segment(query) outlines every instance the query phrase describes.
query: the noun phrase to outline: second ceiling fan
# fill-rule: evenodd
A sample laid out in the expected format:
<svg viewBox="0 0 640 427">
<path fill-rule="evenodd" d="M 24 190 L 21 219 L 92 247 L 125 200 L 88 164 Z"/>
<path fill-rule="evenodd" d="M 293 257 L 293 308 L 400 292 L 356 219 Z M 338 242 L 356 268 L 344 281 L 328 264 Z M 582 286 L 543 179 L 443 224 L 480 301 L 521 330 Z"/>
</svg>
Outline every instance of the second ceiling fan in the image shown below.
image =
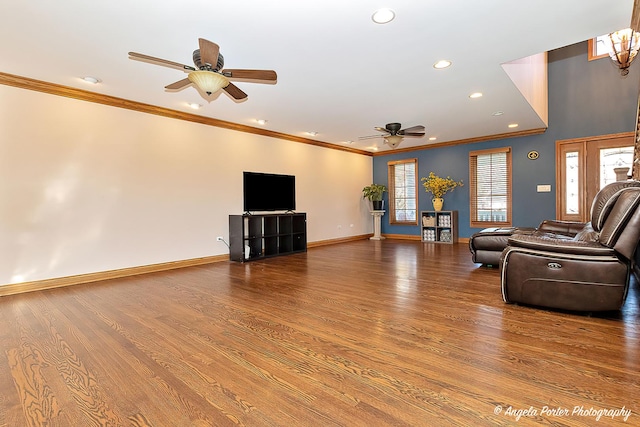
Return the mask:
<svg viewBox="0 0 640 427">
<path fill-rule="evenodd" d="M 368 139 L 382 137 L 384 138 L 384 142 L 393 148 L 396 148 L 402 141 L 404 137 L 423 137 L 425 134 L 425 127 L 421 125 L 418 125 L 403 129 L 401 129 L 402 125 L 394 122 L 386 124 L 384 128 L 380 127 L 373 128 L 387 135 L 376 135 L 361 137 L 358 139 Z"/>
<path fill-rule="evenodd" d="M 277 75 L 274 70 L 224 69 L 224 58 L 220 53 L 218 44 L 199 37 L 199 49 L 195 50 L 192 55 L 195 67 L 135 52 L 129 52 L 129 56 L 133 59 L 154 63 L 178 69 L 188 73 L 187 77 L 164 87 L 169 90 L 180 90 L 192 84 L 209 96 L 221 89 L 237 100 L 244 100 L 249 96 L 230 81 L 232 79 L 239 79 L 257 83 L 276 83 Z"/>
</svg>

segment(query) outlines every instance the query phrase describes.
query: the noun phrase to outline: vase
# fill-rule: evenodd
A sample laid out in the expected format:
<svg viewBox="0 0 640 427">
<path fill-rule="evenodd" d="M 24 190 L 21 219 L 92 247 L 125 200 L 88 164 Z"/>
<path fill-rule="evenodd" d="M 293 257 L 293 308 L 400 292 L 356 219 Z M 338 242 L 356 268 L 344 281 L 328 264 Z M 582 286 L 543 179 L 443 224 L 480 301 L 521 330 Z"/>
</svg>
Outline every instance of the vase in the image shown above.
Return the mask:
<svg viewBox="0 0 640 427">
<path fill-rule="evenodd" d="M 443 206 L 443 202 L 444 202 L 443 198 L 433 198 L 432 200 L 433 206 L 435 211 L 441 211 Z"/>
<path fill-rule="evenodd" d="M 372 201 L 373 210 L 384 210 L 384 201 Z"/>
</svg>

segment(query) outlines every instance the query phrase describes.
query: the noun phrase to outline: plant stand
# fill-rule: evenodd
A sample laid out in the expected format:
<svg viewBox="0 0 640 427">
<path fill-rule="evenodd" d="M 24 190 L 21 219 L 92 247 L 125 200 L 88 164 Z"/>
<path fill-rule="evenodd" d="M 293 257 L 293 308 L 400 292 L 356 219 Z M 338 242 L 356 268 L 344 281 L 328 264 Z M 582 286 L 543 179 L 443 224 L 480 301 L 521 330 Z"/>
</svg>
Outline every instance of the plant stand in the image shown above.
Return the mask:
<svg viewBox="0 0 640 427">
<path fill-rule="evenodd" d="M 374 236 L 371 237 L 370 240 L 382 240 L 386 238 L 382 236 L 381 235 L 381 217 L 384 215 L 385 211 L 383 210 L 373 210 L 375 211 L 371 211 L 371 213 L 374 218 Z"/>
</svg>

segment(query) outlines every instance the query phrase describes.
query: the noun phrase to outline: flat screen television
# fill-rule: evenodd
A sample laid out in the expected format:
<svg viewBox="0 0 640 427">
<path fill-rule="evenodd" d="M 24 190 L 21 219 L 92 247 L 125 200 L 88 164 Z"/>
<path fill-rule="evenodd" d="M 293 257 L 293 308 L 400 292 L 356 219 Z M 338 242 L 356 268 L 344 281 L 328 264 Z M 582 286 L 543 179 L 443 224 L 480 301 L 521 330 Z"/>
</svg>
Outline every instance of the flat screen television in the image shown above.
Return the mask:
<svg viewBox="0 0 640 427">
<path fill-rule="evenodd" d="M 294 211 L 296 207 L 295 186 L 295 176 L 290 175 L 272 174 L 251 172 L 243 171 L 243 206 L 245 212 L 272 211 Z"/>
</svg>

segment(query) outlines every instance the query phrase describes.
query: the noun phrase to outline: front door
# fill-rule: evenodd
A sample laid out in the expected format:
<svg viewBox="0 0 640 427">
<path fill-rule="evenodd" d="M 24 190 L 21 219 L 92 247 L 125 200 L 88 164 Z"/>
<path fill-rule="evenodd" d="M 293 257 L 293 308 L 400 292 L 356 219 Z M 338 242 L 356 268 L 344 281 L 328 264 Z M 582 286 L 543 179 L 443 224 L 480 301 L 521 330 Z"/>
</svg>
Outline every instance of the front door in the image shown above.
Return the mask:
<svg viewBox="0 0 640 427">
<path fill-rule="evenodd" d="M 619 174 L 624 168 L 629 168 L 627 172 L 630 176 L 633 159 L 634 143 L 634 133 L 629 133 L 618 134 L 559 141 L 556 142 L 556 218 L 561 220 L 585 222 L 589 221 L 591 203 L 598 191 L 607 184 L 617 180 L 616 170 Z"/>
</svg>

